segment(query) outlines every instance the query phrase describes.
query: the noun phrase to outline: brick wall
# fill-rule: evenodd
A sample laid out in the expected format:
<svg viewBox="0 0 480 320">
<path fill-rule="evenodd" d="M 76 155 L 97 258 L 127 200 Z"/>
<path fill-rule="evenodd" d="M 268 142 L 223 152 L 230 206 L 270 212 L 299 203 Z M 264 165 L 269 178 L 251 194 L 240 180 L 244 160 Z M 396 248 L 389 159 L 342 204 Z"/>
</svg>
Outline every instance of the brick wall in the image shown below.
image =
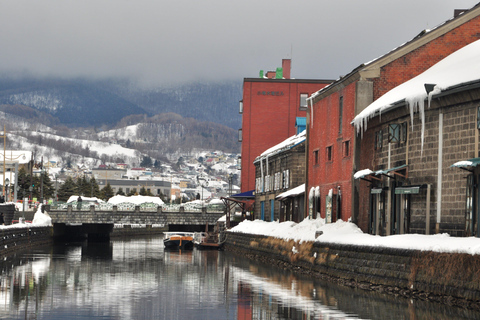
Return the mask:
<svg viewBox="0 0 480 320">
<path fill-rule="evenodd" d="M 296 134 L 295 122 L 297 117 L 306 117 L 306 110 L 300 108 L 300 94 L 311 94 L 321 89 L 331 82 L 326 80 L 315 80 L 275 79 L 271 80 L 259 79 L 245 79 L 243 87 L 242 137 L 241 192 L 252 191 L 255 187 L 255 167 L 253 163 L 256 157 L 269 148 Z"/>
<path fill-rule="evenodd" d="M 418 75 L 436 63 L 464 46 L 477 40 L 480 38 L 480 17 L 476 17 L 439 37 L 414 50 L 385 66 L 381 70 L 381 76 L 374 80 L 374 99 L 378 99 L 379 97 L 400 84 Z"/>
<path fill-rule="evenodd" d="M 341 219 L 348 220 L 352 215 L 352 190 L 353 158 L 355 135 L 354 127 L 351 124 L 355 111 L 355 83 L 351 83 L 321 100 L 315 102 L 313 109 L 313 123 L 310 128 L 309 137 L 309 173 L 307 191 L 318 186 L 320 189 L 320 208 L 321 216 L 325 219 L 325 199 L 331 188 L 333 190 L 333 194 L 337 194 L 338 187 L 340 187 L 342 198 L 342 210 Z M 343 107 L 342 118 L 342 129 L 340 133 L 339 109 L 340 98 L 342 98 Z M 327 148 L 331 148 L 331 160 L 327 158 Z M 348 143 L 348 155 L 346 152 L 346 143 Z M 316 158 L 315 153 L 318 153 L 318 163 L 315 158 Z"/>
</svg>

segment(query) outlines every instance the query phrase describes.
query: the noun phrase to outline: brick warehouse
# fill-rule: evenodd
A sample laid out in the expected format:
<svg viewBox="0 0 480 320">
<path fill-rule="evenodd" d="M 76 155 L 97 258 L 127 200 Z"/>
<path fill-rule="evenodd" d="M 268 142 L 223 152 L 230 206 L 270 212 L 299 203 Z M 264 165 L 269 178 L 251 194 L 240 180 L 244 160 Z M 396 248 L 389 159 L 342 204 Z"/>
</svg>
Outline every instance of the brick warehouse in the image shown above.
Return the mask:
<svg viewBox="0 0 480 320">
<path fill-rule="evenodd" d="M 459 80 L 448 88 L 442 78 L 456 78 L 452 75 L 454 71 L 465 77 L 469 75 L 469 69 L 479 70 L 478 56 L 480 52 L 480 40 L 459 50 L 446 58 L 429 70 L 386 94 L 382 99 L 371 105 L 354 120 L 358 126 L 360 119 L 396 94 L 405 95 L 404 99 L 394 99 L 379 118 L 376 113 L 369 115 L 368 129 L 363 133 L 366 138 L 362 140 L 362 165 L 365 169 L 356 175 L 370 190 L 369 194 L 364 194 L 365 198 L 370 198 L 370 206 L 368 214 L 368 228 L 371 233 L 377 234 L 446 232 L 454 236 L 479 235 L 477 222 L 479 215 L 478 180 L 480 172 L 477 167 L 479 145 L 480 97 L 480 77 L 477 73 L 467 80 Z M 415 115 L 410 113 L 410 106 L 414 103 L 411 97 L 415 90 L 404 90 L 407 86 L 412 89 L 415 85 L 424 96 L 421 101 L 431 92 L 431 105 L 425 103 L 424 122 L 421 110 Z M 442 89 L 437 91 L 428 91 L 436 86 L 424 79 L 435 80 Z M 470 61 L 465 52 L 475 52 Z M 392 168 L 390 173 L 385 174 L 386 168 Z M 450 69 L 444 67 L 447 63 L 451 64 Z M 377 174 L 379 169 L 384 174 Z"/>
<path fill-rule="evenodd" d="M 402 45 L 376 60 L 360 66 L 328 87 L 312 95 L 309 99 L 309 106 L 307 130 L 307 168 L 308 172 L 306 184 L 309 191 L 310 207 L 309 214 L 320 212 L 322 217 L 329 217 L 333 221 L 338 217 L 344 219 L 352 218 L 365 233 L 369 230 L 368 214 L 371 203 L 365 186 L 352 178 L 355 172 L 364 168 L 363 163 L 373 161 L 372 147 L 363 150 L 365 144 L 349 125 L 355 116 L 386 92 L 421 73 L 445 57 L 466 45 L 479 39 L 480 22 L 478 5 L 470 10 L 455 15 L 455 17 L 432 30 L 422 32 L 410 41 Z M 383 169 L 388 170 L 395 168 L 392 164 Z M 328 129 L 324 128 L 327 121 L 331 124 Z M 373 138 L 364 134 L 367 140 Z"/>
<path fill-rule="evenodd" d="M 267 72 L 267 77 L 255 78 L 245 78 L 243 86 L 243 98 L 240 104 L 240 112 L 242 116 L 242 128 L 239 132 L 239 139 L 242 143 L 241 154 L 241 192 L 255 190 L 255 167 L 253 163 L 256 157 L 269 148 L 296 134 L 295 123 L 297 117 L 306 117 L 306 100 L 309 95 L 331 83 L 331 80 L 306 80 L 290 78 L 291 59 L 282 59 L 282 68 L 277 69 L 277 72 Z"/>
<path fill-rule="evenodd" d="M 254 162 L 256 170 L 255 204 L 254 211 L 254 218 L 266 221 L 273 221 L 277 220 L 281 222 L 286 220 L 298 222 L 302 221 L 304 216 L 304 210 L 303 199 L 304 189 L 294 196 L 286 198 L 282 200 L 278 200 L 278 196 L 287 191 L 291 190 L 304 184 L 305 174 L 305 139 L 306 131 L 301 127 L 301 132 L 270 148 L 261 154 Z"/>
</svg>

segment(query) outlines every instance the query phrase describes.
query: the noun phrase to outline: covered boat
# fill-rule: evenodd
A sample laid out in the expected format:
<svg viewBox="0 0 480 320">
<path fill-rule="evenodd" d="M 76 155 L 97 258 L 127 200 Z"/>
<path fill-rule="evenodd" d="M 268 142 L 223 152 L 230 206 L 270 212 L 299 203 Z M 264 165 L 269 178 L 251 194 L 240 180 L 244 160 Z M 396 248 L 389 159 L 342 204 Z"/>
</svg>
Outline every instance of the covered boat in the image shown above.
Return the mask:
<svg viewBox="0 0 480 320">
<path fill-rule="evenodd" d="M 164 232 L 164 244 L 165 248 L 170 249 L 182 249 L 189 250 L 193 249 L 194 245 L 194 233 L 190 232 Z"/>
</svg>

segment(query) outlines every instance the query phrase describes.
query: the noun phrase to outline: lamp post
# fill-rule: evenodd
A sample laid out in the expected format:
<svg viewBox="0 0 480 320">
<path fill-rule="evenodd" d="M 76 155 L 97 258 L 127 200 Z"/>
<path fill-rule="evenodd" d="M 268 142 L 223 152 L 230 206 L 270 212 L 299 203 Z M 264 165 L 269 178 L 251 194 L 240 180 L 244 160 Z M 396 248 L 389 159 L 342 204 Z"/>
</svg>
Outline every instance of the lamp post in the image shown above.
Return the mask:
<svg viewBox="0 0 480 320">
<path fill-rule="evenodd" d="M 40 183 L 41 181 L 40 190 L 41 188 L 40 193 L 41 191 L 40 198 L 40 203 L 43 204 L 43 179 L 44 171 L 43 166 L 42 164 L 41 173 L 41 179 Z"/>
<path fill-rule="evenodd" d="M 5 188 L 5 202 L 8 202 L 8 188 L 10 180 L 7 177 L 5 180 L 4 190 Z"/>
<path fill-rule="evenodd" d="M 57 184 L 58 174 L 56 173 L 54 174 L 55 180 L 55 193 L 54 202 L 56 206 L 57 204 L 58 199 L 57 188 Z"/>
<path fill-rule="evenodd" d="M 233 183 L 233 175 L 231 172 L 228 177 L 229 187 L 229 196 L 231 196 L 233 192 L 232 193 Z"/>
</svg>

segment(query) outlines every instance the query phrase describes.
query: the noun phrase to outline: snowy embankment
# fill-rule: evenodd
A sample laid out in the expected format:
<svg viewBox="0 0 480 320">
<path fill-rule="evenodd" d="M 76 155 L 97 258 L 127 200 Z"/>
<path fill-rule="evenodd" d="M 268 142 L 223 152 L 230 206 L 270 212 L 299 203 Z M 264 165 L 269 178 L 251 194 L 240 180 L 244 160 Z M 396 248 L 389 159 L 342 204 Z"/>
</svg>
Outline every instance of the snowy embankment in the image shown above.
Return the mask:
<svg viewBox="0 0 480 320">
<path fill-rule="evenodd" d="M 47 214 L 49 213 L 42 213 L 41 209 L 40 205 L 34 215 L 33 221 L 30 223 L 31 222 L 20 221 L 19 223 L 15 223 L 10 225 L 0 225 L 0 229 L 20 228 L 33 227 L 31 226 L 39 227 L 52 226 L 51 217 Z"/>
<path fill-rule="evenodd" d="M 263 235 L 288 240 L 292 240 L 301 242 L 308 241 L 318 241 L 324 243 L 331 243 L 364 246 L 381 247 L 450 253 L 465 253 L 473 255 L 480 254 L 480 238 L 470 237 L 451 237 L 447 234 L 426 235 L 414 234 L 383 236 L 377 236 L 364 233 L 353 223 L 340 220 L 334 223 L 326 224 L 324 219 L 306 219 L 298 224 L 290 221 L 280 223 L 278 222 L 267 222 L 259 220 L 251 221 L 245 220 L 229 231 L 236 232 Z M 324 233 L 315 239 L 315 233 L 321 231 Z"/>
</svg>

